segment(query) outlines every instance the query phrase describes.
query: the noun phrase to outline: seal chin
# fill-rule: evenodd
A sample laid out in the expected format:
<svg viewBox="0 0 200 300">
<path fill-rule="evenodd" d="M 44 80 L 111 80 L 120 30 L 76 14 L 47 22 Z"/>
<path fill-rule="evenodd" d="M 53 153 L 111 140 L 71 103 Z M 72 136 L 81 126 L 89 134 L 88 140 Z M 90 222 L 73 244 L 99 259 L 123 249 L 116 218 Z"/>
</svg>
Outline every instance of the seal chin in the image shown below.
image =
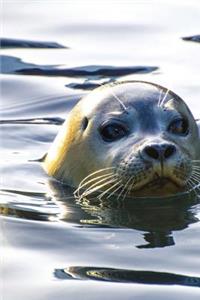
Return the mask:
<svg viewBox="0 0 200 300">
<path fill-rule="evenodd" d="M 146 185 L 146 186 L 150 188 L 152 187 L 159 188 L 163 188 L 167 185 L 171 184 L 177 186 L 177 188 L 180 188 L 180 185 L 172 179 L 170 178 L 163 177 L 163 178 L 161 177 L 157 179 L 155 179 L 153 180 Z"/>
<path fill-rule="evenodd" d="M 185 184 L 183 183 L 181 184 L 171 178 L 167 177 L 159 177 L 159 178 L 151 180 L 151 181 L 143 185 L 138 188 L 132 189 L 130 193 L 131 196 L 140 197 L 166 197 L 173 196 L 173 195 L 184 191 L 185 190 L 184 188 Z"/>
</svg>

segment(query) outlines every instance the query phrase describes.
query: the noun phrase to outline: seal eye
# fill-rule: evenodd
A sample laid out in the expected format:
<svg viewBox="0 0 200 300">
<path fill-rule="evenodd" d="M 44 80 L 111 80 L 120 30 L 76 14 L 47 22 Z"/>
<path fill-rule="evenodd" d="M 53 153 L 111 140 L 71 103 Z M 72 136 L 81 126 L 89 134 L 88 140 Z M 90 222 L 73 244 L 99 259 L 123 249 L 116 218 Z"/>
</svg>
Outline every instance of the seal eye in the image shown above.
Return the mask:
<svg viewBox="0 0 200 300">
<path fill-rule="evenodd" d="M 189 125 L 187 120 L 185 119 L 177 119 L 173 121 L 170 125 L 168 129 L 168 131 L 174 134 L 181 135 L 187 135 L 189 131 Z"/>
<path fill-rule="evenodd" d="M 100 133 L 104 141 L 108 142 L 112 142 L 122 138 L 123 137 L 127 134 L 127 129 L 121 124 L 116 123 L 113 123 L 105 125 L 100 128 Z"/>
</svg>

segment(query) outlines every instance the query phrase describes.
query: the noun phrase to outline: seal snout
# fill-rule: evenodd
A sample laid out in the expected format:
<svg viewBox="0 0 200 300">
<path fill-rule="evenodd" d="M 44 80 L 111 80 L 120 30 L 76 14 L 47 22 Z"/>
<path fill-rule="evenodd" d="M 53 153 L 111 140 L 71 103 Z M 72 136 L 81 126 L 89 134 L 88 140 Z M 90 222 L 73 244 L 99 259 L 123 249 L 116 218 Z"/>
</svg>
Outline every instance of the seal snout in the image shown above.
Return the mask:
<svg viewBox="0 0 200 300">
<path fill-rule="evenodd" d="M 117 170 L 117 174 L 124 186 L 128 186 L 129 193 L 135 195 L 143 195 L 146 193 L 149 195 L 166 195 L 175 193 L 180 190 L 185 186 L 191 174 L 191 163 L 188 157 L 182 153 L 178 145 L 170 141 L 166 141 L 159 138 L 154 138 L 143 143 L 138 148 L 131 152 L 121 161 Z"/>
<path fill-rule="evenodd" d="M 152 144 L 145 145 L 141 151 L 141 153 L 142 157 L 146 160 L 154 161 L 155 160 L 164 161 L 170 158 L 176 153 L 176 149 L 175 145 L 168 143 L 150 143 Z"/>
</svg>

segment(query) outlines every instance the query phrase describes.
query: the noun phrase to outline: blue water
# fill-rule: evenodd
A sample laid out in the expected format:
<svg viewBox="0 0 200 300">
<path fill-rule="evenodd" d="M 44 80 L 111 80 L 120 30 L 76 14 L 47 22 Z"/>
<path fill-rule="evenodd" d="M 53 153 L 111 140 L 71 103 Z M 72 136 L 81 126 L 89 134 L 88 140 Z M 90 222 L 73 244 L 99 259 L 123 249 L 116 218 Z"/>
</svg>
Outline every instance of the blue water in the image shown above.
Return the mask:
<svg viewBox="0 0 200 300">
<path fill-rule="evenodd" d="M 171 89 L 185 100 L 196 118 L 200 118 L 200 106 L 199 102 L 200 88 L 199 80 L 200 60 L 199 48 L 200 8 L 200 1 L 127 1 L 73 1 L 29 0 L 18 1 L 2 0 L 2 30 L 1 71 L 1 122 L 0 126 L 1 142 L 1 197 L 0 201 L 1 279 L 0 291 L 2 298 L 8 300 L 95 299 L 149 299 L 200 299 L 200 243 L 199 239 L 200 225 L 200 196 L 195 194 L 188 198 L 179 197 L 171 201 L 141 202 L 136 201 L 127 206 L 117 206 L 112 203 L 103 205 L 97 202 L 77 203 L 72 196 L 72 189 L 64 187 L 45 174 L 38 160 L 45 154 L 68 113 L 83 95 L 101 84 L 112 81 L 128 79 L 146 80 L 158 83 Z"/>
</svg>

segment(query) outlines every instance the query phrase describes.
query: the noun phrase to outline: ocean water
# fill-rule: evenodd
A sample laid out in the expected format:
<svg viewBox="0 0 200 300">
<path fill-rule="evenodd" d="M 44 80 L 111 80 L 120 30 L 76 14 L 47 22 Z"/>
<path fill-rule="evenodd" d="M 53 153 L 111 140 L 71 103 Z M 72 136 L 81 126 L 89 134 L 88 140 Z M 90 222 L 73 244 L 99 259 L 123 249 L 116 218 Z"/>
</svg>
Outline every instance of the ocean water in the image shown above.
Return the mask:
<svg viewBox="0 0 200 300">
<path fill-rule="evenodd" d="M 186 198 L 181 197 L 168 201 L 136 201 L 128 206 L 87 202 L 79 203 L 72 198 L 72 191 L 46 175 L 41 166 L 39 159 L 45 154 L 68 113 L 83 95 L 101 84 L 118 80 L 145 80 L 158 83 L 171 89 L 185 100 L 196 118 L 200 118 L 200 75 L 199 29 L 200 25 L 200 4 L 198 0 L 186 1 L 154 0 L 128 1 L 34 0 L 2 0 L 1 96 L 0 151 L 1 165 L 0 232 L 1 248 L 0 274 L 1 278 L 0 293 L 3 300 L 46 300 L 57 299 L 62 300 L 95 299 L 146 299 L 150 300 L 161 299 L 200 299 L 200 198 L 198 193 Z"/>
</svg>

